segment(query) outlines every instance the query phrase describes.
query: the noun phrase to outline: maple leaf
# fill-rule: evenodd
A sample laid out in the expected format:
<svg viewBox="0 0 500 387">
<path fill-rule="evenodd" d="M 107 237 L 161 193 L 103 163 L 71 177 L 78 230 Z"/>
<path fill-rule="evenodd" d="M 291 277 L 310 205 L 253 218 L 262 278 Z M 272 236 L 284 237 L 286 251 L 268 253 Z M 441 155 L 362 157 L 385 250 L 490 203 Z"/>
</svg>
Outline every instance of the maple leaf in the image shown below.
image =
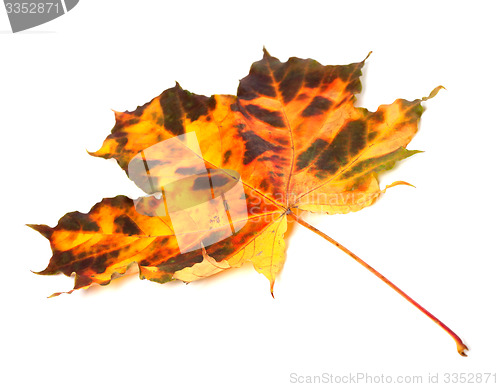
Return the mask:
<svg viewBox="0 0 500 387">
<path fill-rule="evenodd" d="M 272 293 L 276 276 L 284 265 L 287 222 L 296 221 L 333 243 L 375 274 L 442 327 L 453 337 L 461 354 L 467 349 L 458 336 L 388 280 L 350 251 L 303 220 L 300 215 L 304 211 L 334 214 L 358 211 L 374 203 L 384 191 L 379 186 L 377 177 L 380 172 L 391 169 L 397 162 L 418 152 L 405 149 L 416 132 L 423 109 L 421 102 L 435 95 L 440 86 L 427 97 L 410 101 L 399 99 L 389 105 L 381 105 L 375 113 L 355 106 L 355 95 L 361 91 L 360 75 L 364 62 L 338 66 L 324 66 L 312 59 L 291 58 L 284 64 L 264 50 L 263 58 L 251 66 L 249 75 L 240 81 L 237 95 L 200 96 L 182 89 L 178 84 L 132 112 L 115 112 L 116 124 L 100 149 L 90 155 L 106 158 L 114 158 L 131 179 L 149 195 L 135 200 L 122 196 L 104 199 L 86 214 L 75 212 L 65 214 L 54 228 L 43 225 L 30 225 L 50 240 L 53 255 L 46 269 L 38 274 L 76 274 L 74 289 L 86 288 L 93 284 L 107 285 L 115 276 L 124 274 L 132 263 L 137 263 L 140 277 L 162 283 L 177 279 L 188 283 L 249 262 L 269 279 Z M 390 186 L 408 183 L 396 182 Z"/>
</svg>

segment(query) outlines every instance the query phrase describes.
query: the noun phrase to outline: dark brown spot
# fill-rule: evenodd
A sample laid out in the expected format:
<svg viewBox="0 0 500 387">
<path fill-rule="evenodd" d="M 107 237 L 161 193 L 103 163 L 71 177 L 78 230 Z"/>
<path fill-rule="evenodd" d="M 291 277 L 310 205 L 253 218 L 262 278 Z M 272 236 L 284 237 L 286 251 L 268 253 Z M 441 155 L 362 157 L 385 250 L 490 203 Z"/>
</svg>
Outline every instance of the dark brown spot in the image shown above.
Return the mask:
<svg viewBox="0 0 500 387">
<path fill-rule="evenodd" d="M 362 120 L 350 121 L 346 126 L 344 130 L 349 131 L 350 137 L 350 141 L 349 152 L 352 157 L 356 155 L 365 148 L 367 135 L 366 130 L 366 122 Z"/>
<path fill-rule="evenodd" d="M 335 173 L 339 168 L 347 164 L 352 158 L 356 154 L 363 149 L 366 143 L 366 126 L 365 121 L 357 120 L 355 121 L 351 121 L 344 125 L 343 127 L 317 160 L 315 164 L 318 169 L 331 173 Z"/>
<path fill-rule="evenodd" d="M 94 257 L 94 262 L 92 263 L 91 268 L 93 270 L 97 273 L 100 274 L 105 272 L 107 268 L 107 267 L 106 263 L 108 259 L 108 255 L 109 254 L 105 253 L 101 255 L 95 258 Z"/>
<path fill-rule="evenodd" d="M 316 139 L 308 148 L 308 149 L 303 152 L 298 156 L 297 161 L 297 171 L 301 170 L 307 167 L 315 157 L 317 157 L 319 154 L 329 143 L 322 139 Z"/>
<path fill-rule="evenodd" d="M 362 88 L 362 86 L 361 82 L 359 78 L 356 78 L 349 82 L 349 83 L 346 87 L 346 91 L 347 91 L 353 94 L 357 94 L 361 92 Z"/>
<path fill-rule="evenodd" d="M 66 214 L 63 218 L 61 218 L 58 225 L 64 229 L 70 231 L 77 231 L 96 232 L 100 229 L 99 225 L 88 216 L 90 215 L 83 214 L 79 212 L 74 212 Z"/>
<path fill-rule="evenodd" d="M 347 65 L 337 66 L 339 76 L 341 80 L 345 82 L 350 79 L 356 78 L 361 76 L 360 65 L 359 63 L 355 63 Z"/>
<path fill-rule="evenodd" d="M 304 117 L 308 117 L 312 116 L 319 115 L 329 110 L 332 105 L 332 101 L 326 98 L 320 96 L 316 96 L 306 108 L 302 111 L 301 115 Z"/>
<path fill-rule="evenodd" d="M 94 260 L 94 258 L 90 257 L 92 258 L 89 258 L 74 262 L 71 266 L 70 269 L 75 272 L 83 271 L 91 266 Z"/>
<path fill-rule="evenodd" d="M 305 77 L 305 86 L 311 88 L 315 88 L 319 86 L 322 80 L 324 72 L 324 68 L 321 64 L 314 60 L 310 59 L 308 61 L 308 66 L 307 71 Z"/>
<path fill-rule="evenodd" d="M 259 187 L 263 190 L 265 191 L 266 190 L 269 188 L 269 181 L 268 183 L 267 179 L 263 179 L 260 183 Z"/>
<path fill-rule="evenodd" d="M 217 102 L 215 96 L 211 96 L 206 102 L 206 105 L 210 111 L 214 110 L 216 107 Z"/>
<path fill-rule="evenodd" d="M 283 120 L 282 114 L 278 111 L 271 111 L 263 108 L 259 106 L 250 104 L 246 106 L 246 110 L 253 116 L 259 120 L 264 122 L 274 127 L 280 128 L 284 128 L 286 126 Z"/>
<path fill-rule="evenodd" d="M 276 97 L 276 92 L 273 84 L 273 80 L 270 74 L 269 68 L 265 60 L 261 60 L 261 61 L 254 63 L 251 67 L 249 75 L 243 79 L 242 79 L 238 88 L 237 95 L 241 100 L 251 100 L 261 95 L 269 97 Z"/>
<path fill-rule="evenodd" d="M 128 138 L 126 137 L 118 137 L 120 138 L 115 138 L 115 141 L 118 143 L 119 147 L 119 148 L 123 148 L 128 142 Z"/>
<path fill-rule="evenodd" d="M 66 265 L 73 261 L 75 257 L 74 256 L 72 252 L 68 250 L 69 251 L 64 251 L 56 255 L 57 259 L 57 264 L 60 265 Z"/>
<path fill-rule="evenodd" d="M 245 146 L 246 148 L 244 156 L 243 163 L 246 165 L 250 163 L 259 156 L 269 150 L 276 151 L 282 149 L 281 147 L 273 145 L 259 136 L 252 132 L 245 132 L 241 131 L 240 134 L 245 142 Z"/>
<path fill-rule="evenodd" d="M 377 111 L 371 114 L 371 118 L 374 122 L 379 123 L 380 123 L 384 122 L 385 118 L 384 116 L 384 112 L 381 110 L 377 110 Z"/>
<path fill-rule="evenodd" d="M 114 220 L 114 233 L 120 233 L 128 235 L 142 235 L 144 234 L 137 224 L 126 214 L 122 214 Z"/>
<path fill-rule="evenodd" d="M 74 289 L 77 289 L 91 285 L 93 282 L 94 281 L 90 278 L 86 276 L 80 275 L 76 275 L 75 280 L 75 284 Z"/>
<path fill-rule="evenodd" d="M 232 151 L 231 150 L 227 150 L 224 154 L 223 159 L 223 163 L 226 164 L 231 156 L 232 155 Z"/>
<path fill-rule="evenodd" d="M 177 97 L 181 103 L 181 107 L 186 116 L 189 120 L 193 121 L 197 120 L 200 116 L 204 116 L 208 114 L 208 105 L 209 99 L 208 97 L 195 94 L 183 89 L 177 84 L 175 88 L 174 87 Z"/>
<path fill-rule="evenodd" d="M 159 100 L 163 113 L 164 121 L 163 126 L 168 130 L 174 135 L 178 136 L 185 133 L 182 117 L 182 109 L 180 101 L 176 91 L 177 87 L 175 88 L 167 89 L 160 95 Z"/>
<path fill-rule="evenodd" d="M 290 58 L 288 62 L 284 65 L 288 68 L 286 68 L 286 75 L 280 83 L 279 87 L 284 103 L 288 103 L 293 100 L 302 86 L 304 78 L 304 69 L 303 64 L 304 60 L 301 60 L 297 58 Z"/>
<path fill-rule="evenodd" d="M 149 103 L 148 103 L 141 106 L 137 106 L 136 110 L 132 112 L 135 116 L 139 117 L 143 114 L 145 109 L 151 104 Z"/>
</svg>

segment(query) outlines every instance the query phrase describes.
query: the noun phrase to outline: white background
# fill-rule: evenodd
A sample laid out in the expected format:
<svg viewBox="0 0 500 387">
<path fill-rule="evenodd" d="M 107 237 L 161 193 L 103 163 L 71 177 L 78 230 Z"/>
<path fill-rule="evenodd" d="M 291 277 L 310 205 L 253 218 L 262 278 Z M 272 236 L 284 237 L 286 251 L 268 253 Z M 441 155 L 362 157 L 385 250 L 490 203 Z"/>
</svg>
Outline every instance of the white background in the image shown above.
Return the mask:
<svg viewBox="0 0 500 387">
<path fill-rule="evenodd" d="M 462 2 L 264 1 L 168 1 L 82 0 L 68 15 L 23 33 L 11 34 L 5 10 L 0 7 L 0 116 L 2 173 L 0 237 L 2 249 L 1 256 L 0 385 L 13 386 L 159 385 L 290 386 L 290 374 L 305 375 L 367 373 L 373 376 L 423 375 L 425 383 L 429 374 L 462 373 L 496 372 L 500 383 L 499 326 L 499 139 L 499 2 L 490 1 Z M 263 45 L 283 62 L 291 56 L 316 59 L 324 64 L 343 64 L 360 61 L 373 49 L 365 67 L 359 105 L 372 110 L 399 97 L 411 100 L 425 96 L 438 84 L 447 87 L 427 103 L 420 130 L 408 148 L 424 150 L 381 177 L 381 186 L 404 179 L 418 188 L 395 187 L 373 206 L 355 214 L 307 218 L 310 222 L 364 258 L 457 332 L 471 349 L 468 359 L 460 357 L 450 336 L 355 261 L 298 224 L 288 235 L 287 261 L 275 287 L 275 299 L 270 298 L 268 280 L 249 265 L 188 286 L 178 283 L 160 285 L 131 276 L 100 287 L 47 299 L 53 292 L 72 289 L 73 280 L 63 276 L 44 277 L 29 272 L 44 269 L 51 255 L 48 241 L 23 224 L 40 223 L 54 226 L 64 213 L 77 210 L 85 213 L 102 198 L 123 194 L 136 197 L 141 194 L 114 161 L 93 158 L 85 152 L 97 150 L 115 122 L 112 110 L 133 110 L 178 82 L 185 88 L 199 94 L 233 94 L 252 63 L 261 58 Z"/>
</svg>

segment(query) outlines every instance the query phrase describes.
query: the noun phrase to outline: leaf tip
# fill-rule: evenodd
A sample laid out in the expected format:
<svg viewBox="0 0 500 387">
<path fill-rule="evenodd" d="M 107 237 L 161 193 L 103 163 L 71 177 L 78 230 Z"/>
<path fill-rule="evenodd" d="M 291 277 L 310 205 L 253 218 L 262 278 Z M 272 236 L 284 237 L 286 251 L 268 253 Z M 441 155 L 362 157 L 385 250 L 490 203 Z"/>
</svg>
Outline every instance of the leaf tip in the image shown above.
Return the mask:
<svg viewBox="0 0 500 387">
<path fill-rule="evenodd" d="M 93 152 L 86 149 L 87 154 L 94 157 L 101 157 L 107 159 L 111 158 L 111 154 L 106 154 L 103 150 L 105 146 L 103 143 L 103 146 L 99 149 Z"/>
<path fill-rule="evenodd" d="M 436 96 L 441 89 L 447 89 L 444 86 L 440 85 L 433 89 L 430 94 L 426 97 L 422 97 L 421 101 L 427 101 L 427 100 L 432 98 Z"/>
<path fill-rule="evenodd" d="M 37 272 L 32 270 L 30 270 L 33 274 L 40 275 L 54 275 L 60 272 L 56 270 L 50 268 L 50 263 L 48 267 L 43 270 Z"/>
<path fill-rule="evenodd" d="M 111 109 L 112 113 L 113 112 L 115 119 L 116 123 L 117 122 L 123 117 L 124 113 L 125 112 L 116 111 L 118 110 Z"/>
<path fill-rule="evenodd" d="M 50 227 L 46 225 L 40 224 L 27 224 L 25 225 L 37 231 L 42 235 L 48 239 L 50 239 L 51 236 L 53 232 L 53 229 Z"/>
<path fill-rule="evenodd" d="M 391 184 L 387 185 L 383 191 L 381 192 L 384 193 L 385 193 L 387 189 L 400 185 L 404 185 L 414 187 L 412 188 L 416 188 L 415 186 L 407 182 L 403 181 L 396 181 Z"/>
<path fill-rule="evenodd" d="M 425 151 L 417 150 L 407 150 L 406 148 L 406 154 L 404 158 L 407 158 L 412 156 L 416 154 L 423 153 L 425 153 Z"/>
<path fill-rule="evenodd" d="M 263 46 L 263 58 L 270 58 L 271 56 L 265 46 Z"/>
</svg>

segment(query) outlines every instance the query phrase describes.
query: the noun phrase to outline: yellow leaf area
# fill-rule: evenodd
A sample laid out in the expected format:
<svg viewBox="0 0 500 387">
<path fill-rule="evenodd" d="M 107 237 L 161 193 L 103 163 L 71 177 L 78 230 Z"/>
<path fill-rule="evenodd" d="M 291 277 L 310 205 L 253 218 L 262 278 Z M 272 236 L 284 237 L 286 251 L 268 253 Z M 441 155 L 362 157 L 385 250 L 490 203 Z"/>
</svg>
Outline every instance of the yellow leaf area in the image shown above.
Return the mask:
<svg viewBox="0 0 500 387">
<path fill-rule="evenodd" d="M 131 179 L 149 195 L 135 201 L 122 196 L 102 200 L 86 214 L 75 212 L 66 214 L 54 228 L 42 225 L 31 225 L 50 240 L 53 254 L 48 267 L 39 274 L 76 274 L 75 289 L 88 287 L 94 283 L 107 284 L 116 276 L 124 273 L 131 264 L 138 263 L 140 277 L 162 283 L 175 279 L 190 282 L 249 262 L 270 280 L 272 290 L 276 276 L 283 267 L 285 256 L 285 234 L 288 222 L 303 211 L 337 214 L 357 211 L 374 203 L 382 193 L 377 180 L 378 173 L 392 168 L 396 162 L 417 153 L 405 148 L 417 131 L 424 98 L 411 101 L 400 99 L 389 105 L 381 105 L 375 113 L 355 106 L 355 95 L 361 91 L 360 76 L 364 61 L 343 66 L 324 66 L 312 59 L 291 58 L 284 64 L 264 50 L 263 58 L 251 66 L 249 75 L 240 81 L 237 95 L 200 96 L 182 89 L 178 84 L 132 112 L 116 113 L 116 124 L 100 149 L 90 155 L 106 158 L 114 158 Z"/>
</svg>

